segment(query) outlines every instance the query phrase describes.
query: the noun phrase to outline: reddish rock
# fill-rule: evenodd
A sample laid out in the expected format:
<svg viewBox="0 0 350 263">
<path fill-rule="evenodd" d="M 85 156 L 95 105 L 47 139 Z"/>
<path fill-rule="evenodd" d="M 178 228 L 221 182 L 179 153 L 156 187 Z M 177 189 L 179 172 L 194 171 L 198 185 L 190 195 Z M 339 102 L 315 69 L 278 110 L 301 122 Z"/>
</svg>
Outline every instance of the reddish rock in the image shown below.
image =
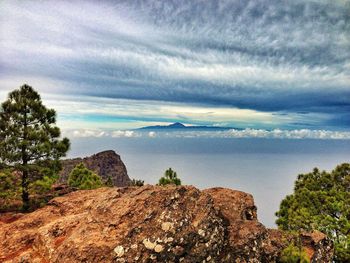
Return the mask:
<svg viewBox="0 0 350 263">
<path fill-rule="evenodd" d="M 311 233 L 306 232 L 302 232 L 300 236 L 302 244 L 306 250 L 309 257 L 313 259 L 313 262 L 332 262 L 332 253 L 326 254 L 328 253 L 324 253 L 328 250 L 331 250 L 333 246 L 332 242 L 327 238 L 325 234 L 324 234 L 320 232 L 316 231 Z"/>
<path fill-rule="evenodd" d="M 63 183 L 67 182 L 68 177 L 70 173 L 74 168 L 74 167 L 80 163 L 84 163 L 85 166 L 99 175 L 105 183 L 108 179 L 108 177 L 111 177 L 114 186 L 122 187 L 130 185 L 130 179 L 128 176 L 126 167 L 118 154 L 111 150 L 95 154 L 89 157 L 82 158 L 68 159 L 62 161 L 62 169 L 60 175 L 59 182 Z"/>
<path fill-rule="evenodd" d="M 17 220 L 25 214 L 20 213 L 10 212 L 6 212 L 4 213 L 0 213 L 0 225 L 3 224 L 8 224 L 13 222 Z"/>
<path fill-rule="evenodd" d="M 148 185 L 143 187 L 105 188 L 73 192 L 61 197 L 54 198 L 44 207 L 32 213 L 15 217 L 10 220 L 0 220 L 0 262 L 276 262 L 280 252 L 288 243 L 280 231 L 267 229 L 256 219 L 256 208 L 251 195 L 242 192 L 219 188 L 210 189 L 202 191 L 190 186 L 169 186 L 165 187 Z M 322 233 L 304 233 L 301 240 L 311 252 L 312 262 L 329 262 L 333 252 L 331 243 Z"/>
</svg>

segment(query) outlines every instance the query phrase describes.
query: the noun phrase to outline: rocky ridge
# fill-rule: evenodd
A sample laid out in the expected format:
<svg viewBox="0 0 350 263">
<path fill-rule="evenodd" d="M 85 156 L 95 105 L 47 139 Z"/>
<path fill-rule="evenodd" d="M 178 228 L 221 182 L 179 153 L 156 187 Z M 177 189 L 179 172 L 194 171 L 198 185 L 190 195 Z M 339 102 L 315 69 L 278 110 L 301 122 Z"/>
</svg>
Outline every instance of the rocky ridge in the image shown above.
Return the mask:
<svg viewBox="0 0 350 263">
<path fill-rule="evenodd" d="M 60 173 L 59 179 L 59 183 L 66 183 L 69 175 L 73 168 L 80 163 L 84 163 L 85 166 L 99 175 L 105 183 L 107 181 L 109 176 L 112 179 L 113 185 L 119 187 L 128 186 L 130 182 L 130 178 L 128 176 L 126 167 L 118 154 L 111 150 L 107 150 L 109 151 L 104 151 L 85 158 L 81 158 L 67 159 L 62 161 L 62 169 Z"/>
<path fill-rule="evenodd" d="M 223 188 L 215 188 L 201 191 L 191 186 L 170 186 L 164 187 L 147 185 L 142 187 L 106 188 L 73 192 L 61 197 L 54 198 L 44 207 L 32 213 L 24 215 L 0 215 L 0 262 L 238 262 L 277 262 L 282 249 L 291 242 L 292 237 L 280 231 L 266 229 L 258 220 L 252 195 L 246 193 Z M 312 233 L 303 233 L 300 238 L 312 262 L 331 262 L 333 247 L 329 239 L 319 231 Z"/>
</svg>

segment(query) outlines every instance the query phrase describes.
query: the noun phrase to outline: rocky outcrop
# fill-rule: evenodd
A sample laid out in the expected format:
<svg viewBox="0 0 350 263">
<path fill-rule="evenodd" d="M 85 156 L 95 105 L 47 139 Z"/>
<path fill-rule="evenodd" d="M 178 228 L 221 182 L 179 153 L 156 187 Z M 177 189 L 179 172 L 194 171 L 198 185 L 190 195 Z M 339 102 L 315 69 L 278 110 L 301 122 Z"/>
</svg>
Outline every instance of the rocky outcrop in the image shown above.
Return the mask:
<svg viewBox="0 0 350 263">
<path fill-rule="evenodd" d="M 119 155 L 113 151 L 109 150 L 95 154 L 89 157 L 82 158 L 68 159 L 62 161 L 62 169 L 60 175 L 59 182 L 62 183 L 66 182 L 70 173 L 74 167 L 80 163 L 84 163 L 84 164 L 88 169 L 92 170 L 100 176 L 101 176 L 104 182 L 108 181 L 108 177 L 111 177 L 114 186 L 122 187 L 130 184 L 130 178 L 128 177 L 126 168 Z"/>
<path fill-rule="evenodd" d="M 148 185 L 141 187 L 111 188 L 102 188 L 94 190 L 77 191 L 51 200 L 48 205 L 30 214 L 0 217 L 0 262 L 199 262 L 276 262 L 281 251 L 290 241 L 288 236 L 277 230 L 267 230 L 256 218 L 256 208 L 251 195 L 230 189 L 216 188 L 202 191 L 190 186 L 169 186 L 165 187 Z M 333 247 L 327 237 L 321 233 L 305 233 L 301 239 L 309 254 L 312 262 L 331 262 Z"/>
</svg>

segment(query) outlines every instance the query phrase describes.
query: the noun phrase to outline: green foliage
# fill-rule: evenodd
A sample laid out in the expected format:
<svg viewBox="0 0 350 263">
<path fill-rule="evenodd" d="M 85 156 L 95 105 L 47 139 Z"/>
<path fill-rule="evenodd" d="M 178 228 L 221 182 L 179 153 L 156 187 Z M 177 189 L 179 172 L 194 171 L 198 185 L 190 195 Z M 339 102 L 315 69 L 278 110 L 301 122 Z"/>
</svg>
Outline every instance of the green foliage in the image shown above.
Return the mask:
<svg viewBox="0 0 350 263">
<path fill-rule="evenodd" d="M 166 185 L 170 184 L 181 185 L 181 180 L 177 177 L 177 173 L 170 168 L 165 171 L 164 177 L 161 177 L 159 180 L 159 185 Z"/>
<path fill-rule="evenodd" d="M 309 263 L 310 261 L 304 248 L 298 248 L 300 247 L 293 245 L 295 244 L 291 244 L 285 248 L 282 252 L 279 261 L 282 263 Z"/>
<path fill-rule="evenodd" d="M 14 196 L 15 189 L 16 183 L 15 176 L 9 171 L 8 171 L 2 170 L 4 171 L 0 171 L 0 198 L 9 198 Z"/>
<path fill-rule="evenodd" d="M 132 179 L 130 183 L 130 186 L 143 186 L 144 185 L 144 181 L 143 180 L 133 179 Z"/>
<path fill-rule="evenodd" d="M 37 180 L 30 184 L 30 192 L 34 193 L 35 194 L 44 194 L 50 191 L 53 184 L 56 182 L 57 178 L 58 177 L 52 177 L 45 175 L 39 180 Z"/>
<path fill-rule="evenodd" d="M 335 245 L 335 262 L 350 262 L 350 164 L 343 164 L 336 167 L 332 172 L 320 171 L 316 168 L 310 173 L 299 175 L 295 184 L 294 193 L 288 196 L 281 202 L 279 211 L 275 213 L 278 218 L 276 222 L 279 228 L 285 230 L 298 230 L 302 229 L 310 231 L 313 230 L 318 230 L 327 234 L 333 241 Z"/>
<path fill-rule="evenodd" d="M 83 163 L 80 163 L 72 170 L 68 178 L 68 184 L 73 187 L 75 187 L 81 189 L 93 189 L 98 188 L 103 186 L 102 180 L 101 180 L 100 176 L 99 176 L 92 171 L 86 168 Z"/>
<path fill-rule="evenodd" d="M 48 109 L 43 105 L 39 94 L 31 87 L 24 85 L 10 93 L 7 100 L 1 104 L 0 113 L 0 168 L 13 168 L 21 173 L 21 182 L 23 209 L 26 210 L 29 208 L 29 184 L 44 177 L 41 173 L 43 167 L 56 169 L 59 158 L 65 155 L 69 148 L 70 144 L 68 138 L 59 139 L 60 135 L 60 129 L 55 125 L 56 119 L 56 112 L 52 109 Z"/>
<path fill-rule="evenodd" d="M 41 195 L 45 194 L 50 191 L 52 186 L 57 180 L 59 176 L 59 172 L 61 168 L 60 162 L 55 162 L 57 163 L 51 163 L 51 167 L 40 167 L 39 170 L 40 175 L 39 179 L 34 181 L 30 183 L 30 193 L 34 195 L 37 194 Z"/>
<path fill-rule="evenodd" d="M 11 170 L 1 170 L 0 173 L 0 211 L 6 211 L 11 208 L 16 201 L 20 198 L 20 183 L 18 179 L 12 172 Z"/>
<path fill-rule="evenodd" d="M 21 193 L 22 189 L 21 184 L 21 176 L 19 172 L 6 169 L 0 171 L 0 211 L 6 212 L 9 211 L 15 211 L 19 210 L 21 203 Z M 53 171 L 45 168 L 41 171 L 44 176 L 39 179 L 34 181 L 29 184 L 29 192 L 31 196 L 30 205 L 29 210 L 32 210 L 39 206 L 40 203 L 45 204 L 49 201 L 50 197 L 52 197 L 52 193 L 50 193 L 52 184 L 56 181 L 58 177 L 57 174 L 53 176 Z"/>
</svg>

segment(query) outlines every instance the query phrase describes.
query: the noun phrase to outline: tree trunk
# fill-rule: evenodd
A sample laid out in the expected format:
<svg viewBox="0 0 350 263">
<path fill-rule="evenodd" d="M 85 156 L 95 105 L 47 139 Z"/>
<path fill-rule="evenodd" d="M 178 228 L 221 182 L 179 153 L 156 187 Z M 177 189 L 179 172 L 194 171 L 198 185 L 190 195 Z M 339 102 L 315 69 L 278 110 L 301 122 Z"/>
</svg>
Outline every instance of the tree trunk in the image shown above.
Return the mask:
<svg viewBox="0 0 350 263">
<path fill-rule="evenodd" d="M 28 162 L 27 153 L 27 149 L 25 144 L 23 144 L 22 147 L 22 195 L 23 208 L 22 206 L 23 211 L 27 211 L 29 208 L 29 204 L 28 179 L 28 168 L 27 166 Z M 28 127 L 27 118 L 27 105 L 25 105 L 24 112 L 24 120 L 23 137 L 24 143 L 27 139 L 27 125 Z"/>
<path fill-rule="evenodd" d="M 30 205 L 29 204 L 29 200 L 28 183 L 28 172 L 29 171 L 25 170 L 23 171 L 22 172 L 22 199 L 23 205 L 22 207 L 23 211 L 28 211 Z"/>
</svg>

